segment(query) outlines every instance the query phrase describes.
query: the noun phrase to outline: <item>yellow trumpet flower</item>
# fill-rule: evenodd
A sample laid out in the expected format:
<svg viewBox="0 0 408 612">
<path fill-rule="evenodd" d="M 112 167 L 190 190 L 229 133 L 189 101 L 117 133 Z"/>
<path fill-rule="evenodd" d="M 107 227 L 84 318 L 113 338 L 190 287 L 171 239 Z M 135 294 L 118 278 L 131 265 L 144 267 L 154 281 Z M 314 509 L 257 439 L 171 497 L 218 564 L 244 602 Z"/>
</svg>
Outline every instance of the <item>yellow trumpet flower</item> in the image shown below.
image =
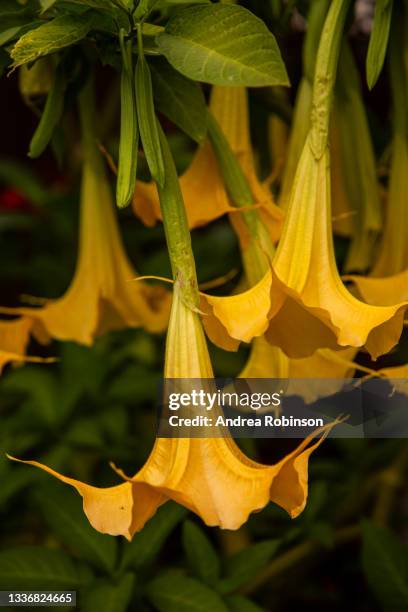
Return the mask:
<svg viewBox="0 0 408 612">
<path fill-rule="evenodd" d="M 81 192 L 80 221 L 80 239 L 76 270 L 70 287 L 61 298 L 49 301 L 42 307 L 21 307 L 13 309 L 1 308 L 2 312 L 23 315 L 30 324 L 32 334 L 41 342 L 46 342 L 53 338 L 60 340 L 68 340 L 90 345 L 96 337 L 107 331 L 129 327 L 143 327 L 152 332 L 160 332 L 166 328 L 170 309 L 170 294 L 162 287 L 151 287 L 141 282 L 130 282 L 137 276 L 124 251 L 115 214 L 110 187 L 105 172 L 102 159 L 95 142 L 88 140 L 85 146 Z M 25 334 L 28 322 L 23 325 Z"/>
<path fill-rule="evenodd" d="M 120 485 L 103 489 L 91 486 L 60 474 L 48 467 L 34 461 L 24 462 L 42 469 L 75 488 L 83 498 L 84 510 L 93 527 L 102 532 L 131 538 L 167 499 L 172 499 L 185 506 L 200 516 L 207 525 L 236 530 L 247 520 L 250 513 L 262 509 L 270 500 L 284 508 L 292 517 L 296 517 L 306 505 L 308 485 L 308 463 L 311 453 L 319 446 L 330 429 L 325 428 L 307 438 L 292 452 L 275 465 L 270 466 L 259 464 L 244 455 L 229 436 L 212 438 L 158 438 L 146 463 L 136 475 Z M 212 379 L 213 374 L 204 335 L 198 314 L 186 305 L 178 281 L 174 289 L 174 295 L 167 340 L 165 376 L 169 378 L 189 378 Z M 313 438 L 319 433 L 323 435 L 313 442 Z"/>
<path fill-rule="evenodd" d="M 270 343 L 280 347 L 289 356 L 295 358 L 307 357 L 319 348 L 366 347 L 374 359 L 387 352 L 398 342 L 402 329 L 404 313 L 407 307 L 406 302 L 381 307 L 365 304 L 354 297 L 343 284 L 338 273 L 333 249 L 330 214 L 330 181 L 329 152 L 327 147 L 320 158 L 316 159 L 312 149 L 313 143 L 310 136 L 306 142 L 299 164 L 281 238 L 270 271 L 249 291 L 230 297 L 203 296 L 201 308 L 207 315 L 204 324 L 211 339 L 220 346 L 233 351 L 240 341 L 248 342 L 254 337 L 264 334 Z"/>
<path fill-rule="evenodd" d="M 257 179 L 250 137 L 247 93 L 245 88 L 216 86 L 212 89 L 210 109 L 220 126 L 238 160 L 247 179 L 259 212 L 268 228 L 270 235 L 275 242 L 279 238 L 283 217 L 282 211 L 275 205 L 268 186 Z M 197 151 L 188 169 L 179 179 L 185 204 L 190 229 L 205 225 L 228 213 L 232 214 L 232 221 L 239 223 L 240 209 L 235 206 L 227 192 L 210 143 L 208 139 Z M 162 218 L 156 184 L 137 181 L 133 203 L 134 211 L 147 226 L 152 226 Z M 244 232 L 244 228 L 239 224 L 239 231 Z"/>
</svg>

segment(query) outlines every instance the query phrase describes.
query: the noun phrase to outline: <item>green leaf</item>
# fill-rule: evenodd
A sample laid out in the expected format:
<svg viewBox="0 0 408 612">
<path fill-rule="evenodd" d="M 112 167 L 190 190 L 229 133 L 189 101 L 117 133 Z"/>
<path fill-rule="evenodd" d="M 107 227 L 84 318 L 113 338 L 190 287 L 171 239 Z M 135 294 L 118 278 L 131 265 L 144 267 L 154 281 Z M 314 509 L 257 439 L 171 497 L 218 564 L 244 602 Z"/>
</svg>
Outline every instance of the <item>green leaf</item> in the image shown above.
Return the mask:
<svg viewBox="0 0 408 612">
<path fill-rule="evenodd" d="M 401 610 L 408 609 L 408 547 L 401 544 L 393 534 L 386 529 L 377 526 L 367 521 L 363 523 L 363 538 L 362 559 L 364 571 L 368 582 L 370 586 L 385 610 Z"/>
<path fill-rule="evenodd" d="M 262 612 L 263 608 L 261 608 L 253 602 L 247 598 L 242 596 L 229 596 L 226 600 L 227 605 L 230 612 Z"/>
<path fill-rule="evenodd" d="M 148 166 L 154 180 L 163 188 L 164 183 L 164 165 L 153 99 L 152 83 L 150 69 L 144 56 L 141 40 L 141 29 L 138 30 L 139 52 L 135 77 L 137 112 L 141 139 Z"/>
<path fill-rule="evenodd" d="M 3 389 L 21 394 L 25 397 L 25 405 L 29 406 L 36 421 L 48 426 L 53 426 L 58 423 L 61 416 L 58 410 L 59 404 L 59 390 L 57 382 L 51 371 L 37 366 L 29 366 L 12 371 L 8 377 L 3 381 Z"/>
<path fill-rule="evenodd" d="M 4 589 L 65 589 L 69 590 L 79 588 L 83 580 L 77 568 L 69 557 L 63 551 L 33 546 L 21 546 L 17 548 L 0 551 L 0 587 Z"/>
<path fill-rule="evenodd" d="M 187 514 L 187 510 L 174 502 L 170 501 L 160 507 L 152 519 L 150 519 L 143 529 L 134 536 L 131 543 L 126 543 L 122 560 L 120 566 L 122 571 L 128 568 L 138 569 L 143 566 L 151 564 L 161 549 L 166 539 L 176 526 Z"/>
<path fill-rule="evenodd" d="M 239 552 L 226 560 L 226 577 L 219 582 L 218 590 L 222 593 L 230 593 L 249 582 L 258 575 L 258 574 L 270 560 L 275 553 L 279 544 L 279 540 L 268 540 L 255 544 Z"/>
<path fill-rule="evenodd" d="M 208 587 L 193 579 L 181 575 L 170 574 L 161 576 L 150 583 L 147 587 L 147 596 L 149 600 L 159 612 L 227 612 L 228 609 L 219 595 Z"/>
<path fill-rule="evenodd" d="M 370 38 L 366 62 L 367 81 L 369 89 L 372 89 L 376 83 L 383 66 L 387 48 L 393 7 L 393 0 L 376 0 L 374 20 L 372 32 Z"/>
<path fill-rule="evenodd" d="M 156 39 L 159 49 L 175 69 L 191 79 L 221 85 L 265 86 L 270 85 L 289 85 L 288 77 L 275 39 L 262 21 L 243 7 L 223 4 L 212 4 L 208 6 L 193 6 L 180 10 L 168 23 L 164 33 L 159 34 Z"/>
<path fill-rule="evenodd" d="M 20 470 L 8 469 L 1 474 L 1 479 L 2 485 L 0 489 L 0 506 L 4 506 L 11 498 L 32 483 L 35 479 L 35 475 L 26 470 Z"/>
<path fill-rule="evenodd" d="M 188 79 L 172 68 L 165 58 L 153 58 L 149 63 L 151 70 L 153 85 L 153 94 L 158 109 L 183 131 L 199 144 L 204 141 L 207 131 L 207 115 L 204 95 L 198 84 Z"/>
<path fill-rule="evenodd" d="M 183 526 L 183 545 L 189 564 L 196 576 L 204 582 L 210 585 L 214 585 L 218 580 L 220 572 L 220 562 L 217 554 L 212 544 L 205 534 L 203 530 L 194 523 L 190 521 L 186 521 Z"/>
<path fill-rule="evenodd" d="M 125 612 L 131 600 L 134 583 L 134 576 L 131 574 L 126 574 L 120 578 L 116 584 L 105 580 L 96 582 L 93 588 L 81 595 L 81 612 L 94 612 L 99 610 L 105 612 Z"/>
<path fill-rule="evenodd" d="M 35 494 L 45 519 L 50 527 L 61 540 L 65 544 L 72 550 L 77 552 L 80 558 L 89 562 L 106 572 L 112 572 L 116 563 L 118 542 L 111 536 L 101 534 L 91 527 L 83 512 L 81 499 L 71 491 L 57 485 L 45 487 Z"/>
<path fill-rule="evenodd" d="M 75 44 L 84 38 L 92 28 L 95 17 L 91 12 L 91 14 L 75 15 L 64 15 L 57 17 L 51 21 L 47 22 L 22 36 L 11 51 L 11 56 L 14 61 L 13 68 L 35 60 L 39 57 L 53 53 L 65 47 Z"/>
</svg>

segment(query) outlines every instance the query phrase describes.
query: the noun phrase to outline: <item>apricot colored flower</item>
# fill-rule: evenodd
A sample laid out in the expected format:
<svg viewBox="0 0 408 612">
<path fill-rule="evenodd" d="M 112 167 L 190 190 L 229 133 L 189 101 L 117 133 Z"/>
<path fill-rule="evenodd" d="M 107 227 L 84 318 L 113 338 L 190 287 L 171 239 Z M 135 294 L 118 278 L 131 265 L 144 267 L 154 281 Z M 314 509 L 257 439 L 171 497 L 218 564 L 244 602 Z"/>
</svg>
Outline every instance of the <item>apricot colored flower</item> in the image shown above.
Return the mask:
<svg viewBox="0 0 408 612">
<path fill-rule="evenodd" d="M 307 357 L 319 348 L 366 347 L 374 359 L 387 352 L 397 343 L 401 333 L 406 302 L 383 307 L 368 305 L 355 298 L 344 286 L 337 271 L 332 239 L 330 208 L 330 180 L 329 151 L 326 146 L 320 157 L 314 154 L 313 141 L 309 135 L 299 162 L 281 238 L 272 264 L 272 268 L 257 285 L 242 294 L 225 298 L 205 296 L 202 300 L 202 308 L 209 318 L 204 323 L 211 339 L 216 343 L 230 350 L 240 340 L 248 342 L 254 337 L 264 334 L 270 343 L 279 347 L 289 356 L 295 358 Z"/>
<path fill-rule="evenodd" d="M 207 525 L 236 530 L 247 520 L 250 513 L 262 509 L 270 500 L 284 508 L 292 517 L 296 517 L 305 507 L 308 488 L 308 463 L 311 453 L 319 446 L 330 429 L 325 428 L 307 438 L 293 451 L 275 465 L 268 466 L 257 463 L 244 455 L 230 437 L 204 438 L 158 438 L 146 463 L 132 478 L 117 486 L 101 489 L 64 476 L 35 461 L 24 462 L 40 468 L 75 488 L 83 498 L 84 510 L 93 527 L 102 532 L 131 538 L 167 499 L 175 500 L 200 516 Z M 170 378 L 188 378 L 213 379 L 213 374 L 205 338 L 198 314 L 185 304 L 178 283 L 176 283 L 167 339 L 165 377 Z M 319 433 L 323 435 L 313 442 L 313 438 Z"/>
<path fill-rule="evenodd" d="M 141 282 L 131 282 L 137 276 L 124 251 L 114 210 L 110 187 L 106 177 L 101 156 L 95 142 L 90 142 L 85 148 L 81 193 L 80 218 L 80 239 L 76 270 L 70 287 L 61 298 L 49 301 L 42 307 L 21 307 L 14 309 L 1 308 L 3 312 L 23 315 L 30 324 L 32 334 L 41 342 L 46 342 L 53 338 L 60 340 L 69 340 L 88 345 L 98 336 L 108 331 L 128 327 L 143 327 L 152 332 L 160 332 L 166 328 L 170 307 L 170 294 L 162 287 L 151 287 Z"/>
<path fill-rule="evenodd" d="M 216 86 L 212 89 L 210 109 L 220 126 L 238 160 L 247 179 L 254 199 L 274 241 L 279 238 L 283 217 L 282 213 L 274 203 L 268 186 L 257 179 L 252 148 L 250 140 L 247 93 L 245 88 Z M 205 225 L 228 213 L 232 213 L 234 219 L 242 214 L 231 200 L 227 192 L 210 143 L 208 139 L 196 152 L 190 165 L 186 171 L 179 179 L 185 204 L 190 229 Z M 137 181 L 133 204 L 135 212 L 147 226 L 152 226 L 162 218 L 156 184 Z"/>
</svg>

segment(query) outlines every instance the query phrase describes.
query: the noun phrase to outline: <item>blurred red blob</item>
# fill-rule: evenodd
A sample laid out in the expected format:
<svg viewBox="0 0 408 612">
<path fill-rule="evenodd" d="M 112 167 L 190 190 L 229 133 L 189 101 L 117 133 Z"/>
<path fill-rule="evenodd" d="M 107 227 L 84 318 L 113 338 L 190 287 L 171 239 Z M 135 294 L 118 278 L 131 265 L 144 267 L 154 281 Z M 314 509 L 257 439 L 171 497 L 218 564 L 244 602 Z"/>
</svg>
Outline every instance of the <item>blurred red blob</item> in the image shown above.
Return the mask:
<svg viewBox="0 0 408 612">
<path fill-rule="evenodd" d="M 29 201 L 26 196 L 14 188 L 6 188 L 0 191 L 0 211 L 5 211 L 28 212 L 32 212 L 32 207 Z"/>
</svg>

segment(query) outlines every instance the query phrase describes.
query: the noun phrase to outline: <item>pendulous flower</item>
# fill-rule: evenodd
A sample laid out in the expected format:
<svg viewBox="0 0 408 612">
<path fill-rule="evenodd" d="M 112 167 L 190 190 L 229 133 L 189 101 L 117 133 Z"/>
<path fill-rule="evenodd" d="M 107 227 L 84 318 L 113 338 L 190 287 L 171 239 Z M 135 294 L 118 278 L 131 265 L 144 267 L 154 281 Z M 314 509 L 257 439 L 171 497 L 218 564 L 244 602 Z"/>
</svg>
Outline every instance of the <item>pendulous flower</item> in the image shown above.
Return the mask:
<svg viewBox="0 0 408 612">
<path fill-rule="evenodd" d="M 308 487 L 308 463 L 310 455 L 322 442 L 330 428 L 326 428 L 308 437 L 293 451 L 276 464 L 269 466 L 258 463 L 245 456 L 230 436 L 210 438 L 158 438 L 146 463 L 140 471 L 120 485 L 103 489 L 91 486 L 60 474 L 48 467 L 34 461 L 22 462 L 41 468 L 65 483 L 74 487 L 83 498 L 84 511 L 93 527 L 99 531 L 113 535 L 123 535 L 130 539 L 166 500 L 172 499 L 199 515 L 207 525 L 236 530 L 247 520 L 250 513 L 261 509 L 271 500 L 286 510 L 292 518 L 298 516 L 305 507 Z M 180 285 L 176 282 L 167 340 L 165 376 L 171 378 L 213 379 L 213 372 L 199 315 L 185 303 Z M 319 433 L 324 435 L 312 441 Z"/>
<path fill-rule="evenodd" d="M 201 308 L 207 315 L 204 325 L 210 338 L 217 344 L 232 351 L 240 340 L 248 342 L 254 337 L 264 335 L 271 344 L 280 347 L 290 358 L 308 357 L 320 348 L 365 347 L 374 359 L 390 350 L 397 343 L 402 331 L 404 314 L 408 304 L 404 301 L 384 307 L 369 305 L 355 298 L 344 285 L 338 273 L 334 252 L 331 223 L 331 190 L 330 159 L 328 142 L 332 91 L 334 85 L 340 42 L 334 23 L 344 18 L 346 6 L 336 1 L 331 6 L 322 35 L 316 64 L 309 132 L 295 174 L 281 238 L 269 272 L 249 291 L 228 298 L 203 296 Z"/>
<path fill-rule="evenodd" d="M 89 346 L 96 337 L 110 330 L 141 326 L 151 332 L 163 332 L 167 325 L 170 308 L 170 294 L 162 287 L 151 287 L 142 282 L 131 282 L 137 276 L 124 251 L 115 214 L 110 187 L 93 132 L 90 128 L 92 118 L 87 117 L 83 122 L 87 126 L 84 130 L 84 155 L 81 191 L 79 248 L 76 270 L 70 286 L 61 298 L 49 301 L 42 307 L 21 307 L 13 309 L 1 308 L 2 312 L 22 315 L 29 323 L 32 333 L 39 342 L 46 342 L 53 339 L 75 341 Z M 24 323 L 24 331 L 28 324 Z"/>
</svg>

